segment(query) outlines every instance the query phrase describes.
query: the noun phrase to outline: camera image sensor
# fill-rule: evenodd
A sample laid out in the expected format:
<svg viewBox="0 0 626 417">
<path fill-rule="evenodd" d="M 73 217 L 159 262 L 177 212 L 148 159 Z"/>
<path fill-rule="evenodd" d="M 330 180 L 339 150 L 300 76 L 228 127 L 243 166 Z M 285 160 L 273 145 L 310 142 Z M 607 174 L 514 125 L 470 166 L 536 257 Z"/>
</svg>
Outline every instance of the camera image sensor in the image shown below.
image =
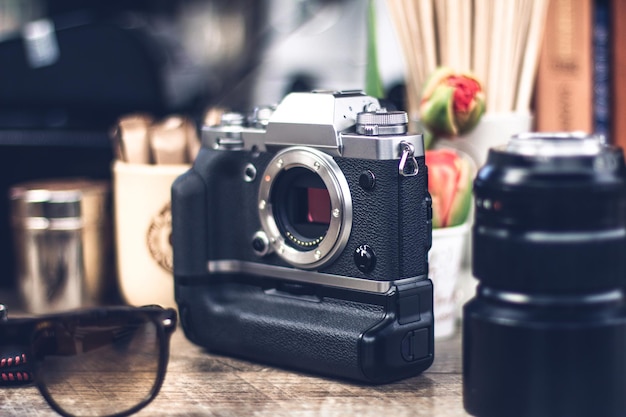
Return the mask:
<svg viewBox="0 0 626 417">
<path fill-rule="evenodd" d="M 276 178 L 271 197 L 274 216 L 283 235 L 287 238 L 289 243 L 297 249 L 302 248 L 308 249 L 318 246 L 327 233 L 331 218 L 331 208 L 330 195 L 322 179 L 315 173 L 304 167 L 296 167 L 282 173 Z"/>
<path fill-rule="evenodd" d="M 307 216 L 307 222 L 312 223 L 323 224 L 328 225 L 330 222 L 331 211 L 330 200 L 330 195 L 326 189 L 312 188 L 307 188 L 307 205 L 308 209 Z"/>
</svg>

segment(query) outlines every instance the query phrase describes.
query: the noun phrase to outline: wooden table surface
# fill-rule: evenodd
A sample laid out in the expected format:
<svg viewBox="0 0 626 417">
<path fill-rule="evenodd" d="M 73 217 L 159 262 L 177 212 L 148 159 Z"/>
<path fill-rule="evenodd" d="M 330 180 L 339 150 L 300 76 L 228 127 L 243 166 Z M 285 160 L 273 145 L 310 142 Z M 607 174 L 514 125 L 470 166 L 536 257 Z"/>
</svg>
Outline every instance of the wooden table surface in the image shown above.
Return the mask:
<svg viewBox="0 0 626 417">
<path fill-rule="evenodd" d="M 182 329 L 178 329 L 173 336 L 171 344 L 171 354 L 168 372 L 159 396 L 136 416 L 233 416 L 284 417 L 335 416 L 452 417 L 469 416 L 462 410 L 461 339 L 459 334 L 449 339 L 436 341 L 436 358 L 433 365 L 422 375 L 391 384 L 376 386 L 366 386 L 288 371 L 218 355 L 209 354 L 203 349 L 189 342 L 184 336 Z M 56 416 L 34 386 L 16 388 L 0 388 L 0 416 Z"/>
</svg>

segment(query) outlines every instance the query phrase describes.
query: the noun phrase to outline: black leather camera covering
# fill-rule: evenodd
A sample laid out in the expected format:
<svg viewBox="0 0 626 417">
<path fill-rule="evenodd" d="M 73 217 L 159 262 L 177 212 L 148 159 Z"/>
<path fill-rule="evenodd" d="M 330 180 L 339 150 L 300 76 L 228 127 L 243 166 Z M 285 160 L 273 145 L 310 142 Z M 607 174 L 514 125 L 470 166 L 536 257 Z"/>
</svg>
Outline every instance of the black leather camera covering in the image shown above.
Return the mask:
<svg viewBox="0 0 626 417">
<path fill-rule="evenodd" d="M 427 369 L 433 361 L 433 328 L 432 283 L 427 278 L 428 267 L 427 256 L 430 245 L 430 200 L 426 185 L 427 178 L 424 156 L 417 158 L 420 174 L 413 178 L 398 175 L 398 160 L 381 161 L 335 158 L 349 184 L 353 207 L 353 226 L 346 248 L 338 258 L 317 272 L 380 281 L 408 280 L 407 285 L 392 285 L 387 293 L 371 293 L 242 274 L 208 273 L 208 261 L 224 259 L 291 267 L 276 255 L 259 258 L 251 249 L 251 236 L 261 228 L 257 209 L 258 181 L 244 182 L 241 175 L 247 163 L 253 161 L 260 176 L 273 155 L 264 152 L 258 155 L 245 151 L 215 151 L 203 148 L 191 170 L 177 179 L 172 190 L 172 212 L 175 288 L 183 329 L 190 340 L 213 351 L 306 371 L 372 383 L 383 383 L 415 375 Z M 377 255 L 376 268 L 371 273 L 361 271 L 354 265 L 353 250 L 361 244 L 372 245 Z M 376 174 L 376 188 L 368 191 L 359 187 L 359 176 L 366 169 Z"/>
<path fill-rule="evenodd" d="M 428 252 L 431 242 L 431 222 L 430 197 L 427 191 L 427 170 L 423 156 L 417 158 L 420 173 L 414 177 L 399 177 L 397 160 L 370 160 L 335 158 L 349 185 L 352 198 L 353 223 L 351 233 L 345 250 L 335 261 L 321 268 L 320 272 L 344 276 L 386 281 L 428 275 Z M 259 155 L 245 151 L 215 151 L 202 148 L 191 170 L 176 180 L 172 190 L 173 239 L 175 276 L 200 276 L 207 273 L 207 260 L 237 259 L 243 261 L 292 267 L 275 254 L 261 259 L 251 250 L 251 237 L 261 226 L 258 213 L 258 183 L 263 171 L 273 155 L 266 152 Z M 377 265 L 374 271 L 367 273 L 359 270 L 354 264 L 352 250 L 362 244 L 369 244 L 377 253 Z M 372 171 L 376 177 L 376 185 L 373 191 L 365 191 L 359 185 L 360 174 L 366 170 Z M 255 165 L 258 172 L 257 179 L 250 183 L 242 181 L 242 174 L 250 161 Z"/>
<path fill-rule="evenodd" d="M 396 288 L 388 294 L 363 293 L 310 285 L 290 284 L 279 280 L 225 276 L 213 276 L 200 285 L 177 279 L 176 294 L 183 328 L 187 337 L 193 342 L 215 352 L 224 353 L 284 367 L 370 383 L 384 383 L 419 374 L 431 365 L 434 357 L 432 302 L 432 283 L 426 279 L 406 289 Z"/>
</svg>

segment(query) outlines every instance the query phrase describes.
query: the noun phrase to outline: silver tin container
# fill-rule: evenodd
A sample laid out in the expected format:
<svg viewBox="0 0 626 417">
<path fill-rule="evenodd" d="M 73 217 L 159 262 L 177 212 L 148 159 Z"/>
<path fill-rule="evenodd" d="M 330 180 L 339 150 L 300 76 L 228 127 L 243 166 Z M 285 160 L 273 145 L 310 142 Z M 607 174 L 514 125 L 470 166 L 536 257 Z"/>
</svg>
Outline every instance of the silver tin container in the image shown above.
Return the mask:
<svg viewBox="0 0 626 417">
<path fill-rule="evenodd" d="M 79 179 L 62 179 L 31 182 L 16 185 L 10 189 L 11 210 L 16 258 L 17 285 L 25 311 L 38 314 L 87 306 L 102 304 L 111 293 L 115 278 L 113 274 L 110 186 L 108 182 Z"/>
</svg>

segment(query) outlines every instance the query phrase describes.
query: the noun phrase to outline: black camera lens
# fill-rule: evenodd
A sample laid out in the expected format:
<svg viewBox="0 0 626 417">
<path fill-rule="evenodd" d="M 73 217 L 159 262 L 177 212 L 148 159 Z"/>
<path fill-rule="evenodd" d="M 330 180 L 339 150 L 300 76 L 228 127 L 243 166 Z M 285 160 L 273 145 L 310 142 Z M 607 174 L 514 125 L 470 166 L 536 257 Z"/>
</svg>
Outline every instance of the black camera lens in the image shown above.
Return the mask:
<svg viewBox="0 0 626 417">
<path fill-rule="evenodd" d="M 283 171 L 275 180 L 270 199 L 272 203 L 274 217 L 283 236 L 287 237 L 287 242 L 297 249 L 310 249 L 318 246 L 325 236 L 331 219 L 331 205 L 329 193 L 321 178 L 309 169 L 301 167 L 296 167 L 287 171 Z"/>
<path fill-rule="evenodd" d="M 622 150 L 606 145 L 602 137 L 565 133 L 561 134 L 526 134 L 513 137 L 507 145 L 490 150 L 486 164 L 480 169 L 474 184 L 476 210 L 473 231 L 473 274 L 480 281 L 475 297 L 465 305 L 463 326 L 464 406 L 469 413 L 478 417 L 597 416 L 622 416 L 626 411 L 626 318 L 624 291 L 626 280 L 626 173 Z"/>
<path fill-rule="evenodd" d="M 600 137 L 562 134 L 528 134 L 514 137 L 505 148 L 491 149 L 486 165 L 480 170 L 474 185 L 476 207 L 474 237 L 477 249 L 474 253 L 474 272 L 483 285 L 495 289 L 528 293 L 585 293 L 617 288 L 626 280 L 622 263 L 624 243 L 624 164 L 621 150 L 606 146 Z"/>
</svg>

